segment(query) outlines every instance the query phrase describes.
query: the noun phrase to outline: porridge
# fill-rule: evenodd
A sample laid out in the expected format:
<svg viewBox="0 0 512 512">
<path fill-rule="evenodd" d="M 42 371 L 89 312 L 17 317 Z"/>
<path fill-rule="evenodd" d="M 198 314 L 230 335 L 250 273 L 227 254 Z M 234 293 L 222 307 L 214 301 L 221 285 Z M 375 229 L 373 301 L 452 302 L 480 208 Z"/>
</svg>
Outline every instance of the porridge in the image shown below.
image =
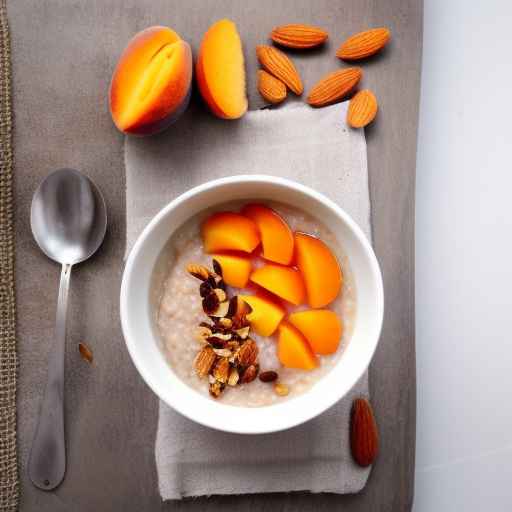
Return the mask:
<svg viewBox="0 0 512 512">
<path fill-rule="evenodd" d="M 226 204 L 192 218 L 175 232 L 163 253 L 153 280 L 156 325 L 166 359 L 178 377 L 201 394 L 210 395 L 229 405 L 250 407 L 265 406 L 300 395 L 310 388 L 338 362 L 350 339 L 356 314 L 356 292 L 348 259 L 333 234 L 317 220 L 297 209 L 276 203 L 263 205 Z"/>
</svg>

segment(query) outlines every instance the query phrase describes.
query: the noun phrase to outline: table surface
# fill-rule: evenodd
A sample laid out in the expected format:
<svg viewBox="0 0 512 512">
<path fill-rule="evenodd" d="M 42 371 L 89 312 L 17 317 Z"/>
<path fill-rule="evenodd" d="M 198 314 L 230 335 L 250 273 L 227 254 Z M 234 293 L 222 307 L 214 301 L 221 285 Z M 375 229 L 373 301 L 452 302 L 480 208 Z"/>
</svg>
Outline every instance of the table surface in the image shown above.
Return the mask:
<svg viewBox="0 0 512 512">
<path fill-rule="evenodd" d="M 506 1 L 468 2 L 464 0 L 429 0 L 425 5 L 425 23 L 417 170 L 416 205 L 416 266 L 417 374 L 418 404 L 415 512 L 489 511 L 504 512 L 512 510 L 511 462 L 512 440 L 512 416 L 510 402 L 512 391 L 512 346 L 510 338 L 510 284 L 512 280 L 512 243 L 509 230 L 512 224 L 510 154 L 510 124 L 512 104 L 502 99 L 508 97 L 512 78 L 510 63 L 512 4 Z"/>
<path fill-rule="evenodd" d="M 8 3 L 12 40 L 17 251 L 16 272 L 20 368 L 18 424 L 22 511 L 97 510 L 149 510 L 164 509 L 207 510 L 330 510 L 337 508 L 354 511 L 380 510 L 389 511 L 410 510 L 413 496 L 415 429 L 414 284 L 414 206 L 415 160 L 422 31 L 422 1 L 394 0 L 304 1 L 300 0 L 244 2 L 234 0 L 181 2 L 148 0 L 111 1 L 45 0 L 34 4 L 26 0 Z M 170 25 L 182 33 L 196 51 L 202 34 L 214 20 L 227 16 L 238 24 L 245 43 L 251 109 L 263 105 L 255 89 L 255 45 L 263 41 L 274 24 L 305 21 L 328 28 L 333 40 L 324 50 L 294 57 L 308 89 L 323 73 L 342 66 L 333 56 L 337 44 L 346 36 L 370 26 L 390 26 L 395 39 L 382 55 L 365 63 L 364 85 L 375 91 L 382 107 L 377 120 L 367 131 L 374 246 L 383 271 L 387 303 L 382 339 L 370 369 L 371 394 L 381 432 L 381 452 L 365 489 L 358 496 L 312 495 L 305 493 L 203 498 L 162 505 L 158 494 L 153 451 L 158 402 L 135 372 L 123 343 L 118 317 L 118 295 L 123 263 L 125 222 L 125 201 L 122 135 L 115 130 L 108 113 L 107 91 L 112 70 L 127 40 L 137 31 L 154 24 Z M 59 269 L 40 253 L 30 235 L 29 212 L 31 197 L 39 181 L 53 169 L 65 166 L 75 167 L 90 175 L 103 191 L 109 208 L 110 223 L 106 240 L 94 259 L 77 267 L 72 277 L 66 363 L 66 418 L 68 467 L 65 481 L 56 492 L 46 493 L 33 488 L 27 477 L 26 464 L 34 429 L 34 412 L 39 407 L 46 374 L 46 361 L 53 330 Z M 92 368 L 78 358 L 77 342 L 86 341 L 95 354 Z"/>
</svg>

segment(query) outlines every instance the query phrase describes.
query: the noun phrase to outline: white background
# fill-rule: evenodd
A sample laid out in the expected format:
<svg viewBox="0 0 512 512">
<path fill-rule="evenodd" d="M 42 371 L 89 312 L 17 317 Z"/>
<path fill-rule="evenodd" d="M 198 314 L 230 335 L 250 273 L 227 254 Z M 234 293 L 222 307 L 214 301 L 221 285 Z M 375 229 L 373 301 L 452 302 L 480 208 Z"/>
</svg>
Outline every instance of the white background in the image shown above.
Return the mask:
<svg viewBox="0 0 512 512">
<path fill-rule="evenodd" d="M 474 511 L 483 512 L 512 511 L 512 1 L 425 0 L 422 88 L 417 169 L 416 210 L 417 433 L 415 512 Z"/>
</svg>

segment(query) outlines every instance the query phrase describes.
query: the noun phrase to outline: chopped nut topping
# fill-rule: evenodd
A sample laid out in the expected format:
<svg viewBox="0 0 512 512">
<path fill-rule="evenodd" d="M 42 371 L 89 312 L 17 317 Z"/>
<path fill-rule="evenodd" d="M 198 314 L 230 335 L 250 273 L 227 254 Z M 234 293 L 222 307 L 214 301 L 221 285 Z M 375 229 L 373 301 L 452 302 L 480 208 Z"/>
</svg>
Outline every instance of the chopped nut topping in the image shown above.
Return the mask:
<svg viewBox="0 0 512 512">
<path fill-rule="evenodd" d="M 201 378 L 206 376 L 209 372 L 217 357 L 214 351 L 210 346 L 206 346 L 200 351 L 196 357 L 195 362 L 195 367 L 197 373 Z"/>
<path fill-rule="evenodd" d="M 232 356 L 232 352 L 230 350 L 223 348 L 219 349 L 215 349 L 214 347 L 213 351 L 217 356 L 221 357 L 228 358 Z"/>
<path fill-rule="evenodd" d="M 203 298 L 208 296 L 212 291 L 212 287 L 209 281 L 210 280 L 207 280 L 202 282 L 199 289 L 200 295 Z"/>
<path fill-rule="evenodd" d="M 249 339 L 242 344 L 238 353 L 238 359 L 239 363 L 243 366 L 248 366 L 253 365 L 256 361 L 259 352 L 257 344 L 253 340 Z"/>
<path fill-rule="evenodd" d="M 225 386 L 226 385 L 218 381 L 213 382 L 215 383 L 210 383 L 209 387 L 209 391 L 211 395 L 215 398 L 218 398 L 224 389 Z"/>
<path fill-rule="evenodd" d="M 207 268 L 202 265 L 196 264 L 189 264 L 187 267 L 187 271 L 193 276 L 196 278 L 202 280 L 200 281 L 204 281 L 209 278 L 210 273 Z"/>
<path fill-rule="evenodd" d="M 206 342 L 208 338 L 212 335 L 212 331 L 209 327 L 203 326 L 200 325 L 196 330 L 195 334 L 195 338 L 199 341 L 202 342 Z"/>
<path fill-rule="evenodd" d="M 212 263 L 214 272 L 220 276 L 224 275 L 223 274 L 221 266 L 217 260 L 213 259 L 212 258 Z"/>
<path fill-rule="evenodd" d="M 230 318 L 224 317 L 225 318 L 220 318 L 219 322 L 218 322 L 220 326 L 224 328 L 229 329 L 232 327 L 232 321 Z"/>
<path fill-rule="evenodd" d="M 217 308 L 213 313 L 210 313 L 210 316 L 217 317 L 225 317 L 228 311 L 229 306 L 229 302 L 225 300 L 225 302 L 220 303 Z"/>
<path fill-rule="evenodd" d="M 250 330 L 250 326 L 246 326 L 239 329 L 236 329 L 234 332 L 243 340 L 247 339 L 247 338 L 249 335 Z"/>
<path fill-rule="evenodd" d="M 277 382 L 274 386 L 274 391 L 280 396 L 287 396 L 289 393 L 289 388 L 284 384 Z"/>
<path fill-rule="evenodd" d="M 226 347 L 227 343 L 226 341 L 216 337 L 217 336 L 213 336 L 209 338 L 208 337 L 207 342 L 215 349 L 222 349 Z"/>
<path fill-rule="evenodd" d="M 277 380 L 278 376 L 277 372 L 273 371 L 264 371 L 266 372 L 261 372 L 259 375 L 259 379 L 263 382 L 272 382 L 276 380 Z"/>
<path fill-rule="evenodd" d="M 240 383 L 250 383 L 257 378 L 259 371 L 259 366 L 257 362 L 259 350 L 257 344 L 249 338 L 250 330 L 250 324 L 246 317 L 253 309 L 243 300 L 238 295 L 229 299 L 226 292 L 226 286 L 222 278 L 222 269 L 217 261 L 213 260 L 213 272 L 201 265 L 188 265 L 187 269 L 189 273 L 202 281 L 199 290 L 202 301 L 203 310 L 214 323 L 201 322 L 195 332 L 195 337 L 200 341 L 206 344 L 197 355 L 194 363 L 197 374 L 201 377 L 208 376 L 210 394 L 215 398 L 219 397 L 225 388 L 226 384 L 233 387 Z M 262 381 L 270 382 L 268 375 L 276 372 L 263 372 Z M 277 373 L 273 379 L 277 379 Z"/>
<path fill-rule="evenodd" d="M 223 383 L 227 382 L 230 370 L 230 365 L 228 359 L 224 358 L 220 358 L 217 362 L 214 367 L 213 371 L 213 375 L 217 381 Z"/>
<path fill-rule="evenodd" d="M 242 374 L 241 383 L 249 383 L 256 379 L 259 369 L 258 365 L 249 365 Z"/>
<path fill-rule="evenodd" d="M 235 368 L 231 368 L 227 382 L 229 386 L 236 386 L 236 385 L 239 381 L 239 373 L 237 369 Z"/>
<path fill-rule="evenodd" d="M 216 288 L 212 291 L 216 294 L 219 301 L 219 302 L 223 302 L 227 300 L 227 296 L 224 290 L 223 290 L 219 288 Z M 228 307 L 229 309 L 229 305 L 228 303 Z"/>
<path fill-rule="evenodd" d="M 204 298 L 202 302 L 203 310 L 207 315 L 211 315 L 219 309 L 220 302 L 217 295 L 216 294 L 212 292 Z"/>
<path fill-rule="evenodd" d="M 212 336 L 220 340 L 224 341 L 228 341 L 232 339 L 232 335 L 231 333 L 227 333 L 217 332 Z"/>
</svg>

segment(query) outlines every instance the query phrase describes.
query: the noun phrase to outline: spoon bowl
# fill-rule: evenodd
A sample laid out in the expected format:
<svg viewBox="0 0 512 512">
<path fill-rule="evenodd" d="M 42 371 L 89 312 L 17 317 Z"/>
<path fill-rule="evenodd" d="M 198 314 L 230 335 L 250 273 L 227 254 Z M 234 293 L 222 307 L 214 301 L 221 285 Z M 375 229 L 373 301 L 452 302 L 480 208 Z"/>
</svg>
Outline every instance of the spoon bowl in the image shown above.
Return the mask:
<svg viewBox="0 0 512 512">
<path fill-rule="evenodd" d="M 103 197 L 95 185 L 88 177 L 73 169 L 60 169 L 50 174 L 38 187 L 33 198 L 30 218 L 32 233 L 41 250 L 51 259 L 62 264 L 74 264 L 82 262 L 95 253 L 101 244 L 105 235 L 107 224 L 106 206 Z"/>
</svg>

